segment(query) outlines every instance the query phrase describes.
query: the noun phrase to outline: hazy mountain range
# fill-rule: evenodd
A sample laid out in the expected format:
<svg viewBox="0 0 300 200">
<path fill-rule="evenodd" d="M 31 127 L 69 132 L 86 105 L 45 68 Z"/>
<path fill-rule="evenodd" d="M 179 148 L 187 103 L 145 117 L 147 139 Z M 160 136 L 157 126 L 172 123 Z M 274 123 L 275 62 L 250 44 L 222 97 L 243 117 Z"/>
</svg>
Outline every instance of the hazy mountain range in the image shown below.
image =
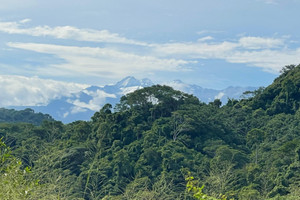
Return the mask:
<svg viewBox="0 0 300 200">
<path fill-rule="evenodd" d="M 47 105 L 35 106 L 10 106 L 10 108 L 18 109 L 31 108 L 36 112 L 40 112 L 50 114 L 54 119 L 59 120 L 65 123 L 69 123 L 78 120 L 89 120 L 94 113 L 100 110 L 103 105 L 107 103 L 114 105 L 119 102 L 120 97 L 141 88 L 154 85 L 152 81 L 148 79 L 139 80 L 131 76 L 130 76 L 123 79 L 115 84 L 102 86 L 91 86 L 86 88 L 79 92 L 53 99 Z M 186 84 L 179 80 L 175 80 L 168 83 L 163 83 L 164 85 L 168 85 L 178 90 L 197 96 L 201 101 L 207 103 L 212 101 L 215 99 L 220 99 L 225 104 L 229 98 L 239 99 L 244 91 L 252 91 L 258 88 L 253 87 L 231 87 L 221 90 L 203 88 L 197 85 Z"/>
</svg>

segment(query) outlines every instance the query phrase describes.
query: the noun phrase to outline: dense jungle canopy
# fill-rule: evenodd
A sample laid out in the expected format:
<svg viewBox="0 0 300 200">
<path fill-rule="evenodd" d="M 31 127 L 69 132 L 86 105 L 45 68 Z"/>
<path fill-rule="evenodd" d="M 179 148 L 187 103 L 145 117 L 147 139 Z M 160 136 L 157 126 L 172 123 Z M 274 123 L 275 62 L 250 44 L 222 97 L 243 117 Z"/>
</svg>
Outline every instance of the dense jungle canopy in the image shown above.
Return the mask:
<svg viewBox="0 0 300 200">
<path fill-rule="evenodd" d="M 53 120 L 50 116 L 36 113 L 31 110 L 19 111 L 0 109 L 0 139 L 0 199 L 73 199 L 78 200 L 113 199 L 160 199 L 164 200 L 187 199 L 225 199 L 246 200 L 275 199 L 290 200 L 299 199 L 300 191 L 300 66 L 289 65 L 283 68 L 280 76 L 268 87 L 246 92 L 241 100 L 229 99 L 225 106 L 217 99 L 208 104 L 202 103 L 194 96 L 173 90 L 171 87 L 158 85 L 141 89 L 122 97 L 118 105 L 114 109 L 108 103 L 88 121 L 78 121 L 68 124 Z M 205 186 L 202 190 L 206 197 L 197 197 L 187 190 L 187 176 L 193 176 L 197 187 Z"/>
</svg>

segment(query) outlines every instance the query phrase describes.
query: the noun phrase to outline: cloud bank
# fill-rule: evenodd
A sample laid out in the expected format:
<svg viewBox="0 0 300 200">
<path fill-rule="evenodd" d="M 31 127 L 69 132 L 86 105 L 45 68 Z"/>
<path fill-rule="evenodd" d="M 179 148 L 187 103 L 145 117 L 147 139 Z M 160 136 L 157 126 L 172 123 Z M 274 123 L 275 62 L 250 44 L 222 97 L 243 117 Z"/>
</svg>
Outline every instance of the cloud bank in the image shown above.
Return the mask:
<svg viewBox="0 0 300 200">
<path fill-rule="evenodd" d="M 74 106 L 71 112 L 73 114 L 85 111 L 85 109 L 88 109 L 94 111 L 99 111 L 101 108 L 106 102 L 106 98 L 117 98 L 115 94 L 110 94 L 105 92 L 101 90 L 92 91 L 84 90 L 83 92 L 87 94 L 93 98 L 87 103 L 83 102 L 78 99 L 73 100 L 69 99 L 69 103 L 73 104 Z"/>
<path fill-rule="evenodd" d="M 241 37 L 234 41 L 225 41 L 217 42 L 213 41 L 209 42 L 200 39 L 196 42 L 184 43 L 171 43 L 159 45 L 156 45 L 155 51 L 160 55 L 171 56 L 175 56 L 180 58 L 203 59 L 222 59 L 229 63 L 242 63 L 250 66 L 259 67 L 266 71 L 273 73 L 278 73 L 283 66 L 293 63 L 300 63 L 300 48 L 288 48 L 288 45 L 284 38 L 274 38 L 252 37 Z"/>
<path fill-rule="evenodd" d="M 119 46 L 109 47 L 73 46 L 41 43 L 7 42 L 8 47 L 53 55 L 65 61 L 58 64 L 51 64 L 37 68 L 38 75 L 47 75 L 56 74 L 74 76 L 83 75 L 114 78 L 121 78 L 128 75 L 134 75 L 148 73 L 155 71 L 174 71 L 191 70 L 191 65 L 198 62 L 202 59 L 220 59 L 230 63 L 242 63 L 250 66 L 262 68 L 264 71 L 276 73 L 285 65 L 293 63 L 300 63 L 300 48 L 289 48 L 287 39 L 283 37 L 264 37 L 246 36 L 235 38 L 229 40 L 217 41 L 210 35 L 205 36 L 195 41 L 170 43 L 152 44 L 133 40 L 105 30 L 82 29 L 70 26 L 62 26 L 52 27 L 46 26 L 26 27 L 30 19 L 26 19 L 16 22 L 0 22 L 0 31 L 10 34 L 15 34 L 28 35 L 36 37 L 52 37 L 58 39 L 82 41 L 88 42 L 105 43 L 124 45 L 125 44 L 130 47 Z"/>
<path fill-rule="evenodd" d="M 0 107 L 15 106 L 38 106 L 47 105 L 50 100 L 57 99 L 63 96 L 69 96 L 73 93 L 78 92 L 82 90 L 88 86 L 83 84 L 70 83 L 58 81 L 43 79 L 36 77 L 13 76 L 7 75 L 0 75 L 0 100 Z"/>
<path fill-rule="evenodd" d="M 28 27 L 29 18 L 16 22 L 0 22 L 0 31 L 9 34 L 28 35 L 41 38 L 45 36 L 63 40 L 65 45 L 59 44 L 44 43 L 9 42 L 5 45 L 13 49 L 19 49 L 53 56 L 59 60 L 59 63 L 47 63 L 42 66 L 35 67 L 35 74 L 46 76 L 64 76 L 79 77 L 83 75 L 89 76 L 119 79 L 129 75 L 133 75 L 138 76 L 142 74 L 150 74 L 161 71 L 169 72 L 189 70 L 193 70 L 193 67 L 202 67 L 196 64 L 201 62 L 201 60 L 214 59 L 224 60 L 226 62 L 244 64 L 248 66 L 258 67 L 265 71 L 273 73 L 278 73 L 283 66 L 290 64 L 296 64 L 300 63 L 300 48 L 290 47 L 290 42 L 287 37 L 268 37 L 244 36 L 223 40 L 217 40 L 209 35 L 203 35 L 206 31 L 200 34 L 204 36 L 195 41 L 185 42 L 159 43 L 148 43 L 134 40 L 123 37 L 116 33 L 112 33 L 107 30 L 81 29 L 76 27 L 68 26 L 60 26 L 54 27 L 44 26 Z M 78 46 L 66 45 L 64 41 L 96 42 L 93 46 L 85 45 Z M 113 46 L 107 45 L 103 46 L 102 43 L 109 44 L 113 44 Z"/>
<path fill-rule="evenodd" d="M 79 41 L 96 42 L 116 43 L 136 45 L 141 45 L 143 46 L 148 44 L 141 42 L 129 39 L 122 37 L 118 34 L 109 32 L 108 30 L 80 29 L 76 27 L 70 26 L 59 26 L 55 27 L 45 26 L 38 26 L 31 28 L 25 28 L 26 23 L 30 22 L 30 19 L 24 19 L 17 22 L 0 22 L 0 31 L 5 33 L 12 34 L 28 35 L 38 37 L 43 37 L 47 36 L 59 39 L 70 39 Z"/>
<path fill-rule="evenodd" d="M 53 64 L 47 67 L 42 67 L 38 69 L 40 74 L 44 74 L 56 76 L 72 75 L 76 76 L 81 75 L 104 77 L 119 78 L 136 73 L 144 73 L 156 71 L 176 71 L 181 70 L 181 66 L 188 64 L 190 61 L 179 59 L 163 59 L 152 56 L 134 54 L 107 48 L 67 46 L 49 44 L 27 43 L 6 43 L 10 47 L 42 53 L 45 53 L 54 55 L 64 60 L 66 63 L 58 64 Z"/>
</svg>

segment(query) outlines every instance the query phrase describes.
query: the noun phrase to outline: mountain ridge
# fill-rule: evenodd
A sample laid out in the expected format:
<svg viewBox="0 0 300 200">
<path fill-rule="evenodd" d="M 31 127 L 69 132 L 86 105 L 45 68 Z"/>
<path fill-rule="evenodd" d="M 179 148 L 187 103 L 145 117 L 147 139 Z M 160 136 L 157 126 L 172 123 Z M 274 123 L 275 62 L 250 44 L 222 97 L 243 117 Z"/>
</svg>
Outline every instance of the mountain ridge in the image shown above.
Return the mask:
<svg viewBox="0 0 300 200">
<path fill-rule="evenodd" d="M 150 79 L 146 78 L 139 80 L 132 76 L 128 76 L 114 84 L 111 84 L 103 86 L 98 86 L 92 85 L 76 93 L 56 99 L 51 100 L 47 105 L 41 106 L 12 106 L 8 107 L 19 110 L 27 108 L 31 108 L 36 112 L 40 112 L 50 114 L 55 119 L 67 123 L 79 120 L 83 120 L 88 121 L 95 112 L 100 110 L 102 106 L 108 103 L 114 106 L 117 104 L 122 96 L 140 89 L 154 85 L 156 85 Z M 225 104 L 228 99 L 239 99 L 243 92 L 258 89 L 254 87 L 229 87 L 222 90 L 217 90 L 205 88 L 195 84 L 189 84 L 185 83 L 180 80 L 175 80 L 168 83 L 164 83 L 161 85 L 167 85 L 175 89 L 195 96 L 203 102 L 208 103 L 216 99 L 220 99 Z"/>
<path fill-rule="evenodd" d="M 63 199 L 108 199 L 112 200 L 127 199 L 170 199 L 190 199 L 200 192 L 208 198 L 219 200 L 222 193 L 222 199 L 250 200 L 294 200 L 299 199 L 300 161 L 300 65 L 295 69 L 285 72 L 268 87 L 245 93 L 245 98 L 238 100 L 229 99 L 225 106 L 220 106 L 220 101 L 215 101 L 205 104 L 193 95 L 182 92 L 165 85 L 152 85 L 122 96 L 114 111 L 108 103 L 94 114 L 90 121 L 76 121 L 66 125 L 58 121 L 45 121 L 39 126 L 23 123 L 0 123 L 0 134 L 7 145 L 25 166 L 32 166 L 33 177 L 27 180 L 40 180 L 44 185 L 34 184 L 37 188 L 28 194 L 35 199 L 49 199 L 49 194 L 54 194 L 54 199 L 63 193 Z M 15 188 L 16 179 L 9 179 L 9 175 L 3 174 L 0 183 L 5 188 Z M 12 175 L 16 174 L 15 167 L 3 168 Z M 99 93 L 99 89 L 85 92 Z M 191 185 L 197 189 L 188 191 Z M 24 176 L 23 169 L 22 170 L 18 177 Z M 198 190 L 198 183 L 203 186 Z M 227 90 L 234 90 L 233 86 Z M 22 181 L 22 185 L 29 184 Z"/>
</svg>

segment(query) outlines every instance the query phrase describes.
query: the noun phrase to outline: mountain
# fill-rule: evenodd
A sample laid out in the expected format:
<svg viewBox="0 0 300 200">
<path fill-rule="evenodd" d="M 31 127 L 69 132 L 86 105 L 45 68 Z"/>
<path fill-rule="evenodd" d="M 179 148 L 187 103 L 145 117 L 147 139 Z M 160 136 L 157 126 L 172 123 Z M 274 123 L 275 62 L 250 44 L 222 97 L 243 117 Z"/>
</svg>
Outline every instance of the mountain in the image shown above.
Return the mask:
<svg viewBox="0 0 300 200">
<path fill-rule="evenodd" d="M 171 82 L 165 84 L 174 88 L 174 89 L 182 91 L 189 94 L 192 94 L 200 99 L 200 101 L 207 103 L 214 101 L 216 99 L 220 99 L 223 103 L 224 105 L 228 100 L 229 99 L 240 99 L 242 95 L 245 91 L 253 91 L 257 89 L 257 87 L 233 87 L 233 86 L 220 90 L 211 89 L 203 88 L 197 85 L 193 84 L 192 85 L 181 82 L 183 81 L 177 80 L 175 80 Z"/>
<path fill-rule="evenodd" d="M 297 68 L 289 67 L 269 86 L 247 93 L 248 98 L 237 100 L 230 99 L 223 107 L 218 100 L 208 104 L 201 103 L 195 96 L 174 89 L 165 85 L 156 85 L 137 90 L 122 97 L 114 113 L 111 106 L 105 106 L 95 113 L 90 121 L 77 121 L 67 124 L 56 121 L 44 121 L 40 127 L 24 123 L 0 123 L 0 170 L 6 173 L 0 173 L 0 196 L 7 195 L 3 199 L 16 199 L 7 196 L 11 193 L 23 195 L 21 199 L 83 199 L 88 200 L 101 199 L 105 200 L 134 199 L 199 199 L 272 200 L 299 200 L 300 174 L 300 64 Z M 86 92 L 82 92 L 75 98 L 79 101 L 89 101 L 94 100 Z M 103 87 L 93 87 L 86 90 L 91 93 L 104 92 Z M 126 81 L 120 84 L 122 88 L 135 87 L 137 83 L 131 85 Z M 182 82 L 176 81 L 178 86 L 183 86 Z M 12 112 L 5 118 L 14 117 Z M 25 166 L 29 166 L 33 173 L 27 173 L 30 169 Z M 233 92 L 234 87 L 227 90 Z M 24 188 L 29 192 L 24 194 Z"/>
<path fill-rule="evenodd" d="M 147 79 L 138 80 L 132 76 L 128 76 L 115 84 L 102 86 L 91 86 L 77 93 L 73 93 L 70 95 L 51 100 L 47 105 L 39 106 L 14 106 L 8 107 L 14 109 L 21 110 L 29 107 L 30 108 L 37 112 L 47 113 L 57 120 L 61 121 L 65 123 L 69 123 L 78 120 L 90 120 L 91 117 L 95 112 L 100 110 L 102 106 L 108 103 L 114 105 L 119 101 L 120 97 L 124 95 L 132 92 L 136 90 L 144 87 L 148 87 L 154 85 L 151 80 Z"/>
<path fill-rule="evenodd" d="M 102 106 L 108 103 L 115 105 L 119 102 L 121 96 L 128 94 L 142 88 L 154 85 L 152 81 L 146 78 L 141 80 L 139 80 L 131 76 L 128 76 L 115 84 L 100 86 L 91 86 L 86 88 L 79 92 L 66 96 L 51 100 L 47 105 L 39 106 L 28 106 L 37 112 L 47 113 L 57 120 L 68 123 L 78 120 L 90 120 L 91 117 L 95 112 L 100 110 Z M 220 99 L 225 104 L 229 98 L 239 99 L 244 91 L 251 91 L 257 89 L 254 87 L 229 87 L 223 90 L 218 90 L 203 88 L 197 85 L 187 84 L 179 80 L 176 80 L 171 82 L 162 84 L 170 86 L 177 90 L 179 90 L 189 94 L 192 94 L 197 97 L 203 102 L 207 103 L 212 101 L 215 99 Z M 14 109 L 23 109 L 28 108 L 25 106 L 13 106 Z"/>
<path fill-rule="evenodd" d="M 266 111 L 270 115 L 275 115 L 281 113 L 290 114 L 294 114 L 299 111 L 300 105 L 300 65 L 297 66 L 293 65 L 289 65 L 284 67 L 280 76 L 274 80 L 272 84 L 266 88 L 255 91 L 252 98 L 248 99 L 251 103 L 252 109 L 262 109 Z"/>
</svg>

